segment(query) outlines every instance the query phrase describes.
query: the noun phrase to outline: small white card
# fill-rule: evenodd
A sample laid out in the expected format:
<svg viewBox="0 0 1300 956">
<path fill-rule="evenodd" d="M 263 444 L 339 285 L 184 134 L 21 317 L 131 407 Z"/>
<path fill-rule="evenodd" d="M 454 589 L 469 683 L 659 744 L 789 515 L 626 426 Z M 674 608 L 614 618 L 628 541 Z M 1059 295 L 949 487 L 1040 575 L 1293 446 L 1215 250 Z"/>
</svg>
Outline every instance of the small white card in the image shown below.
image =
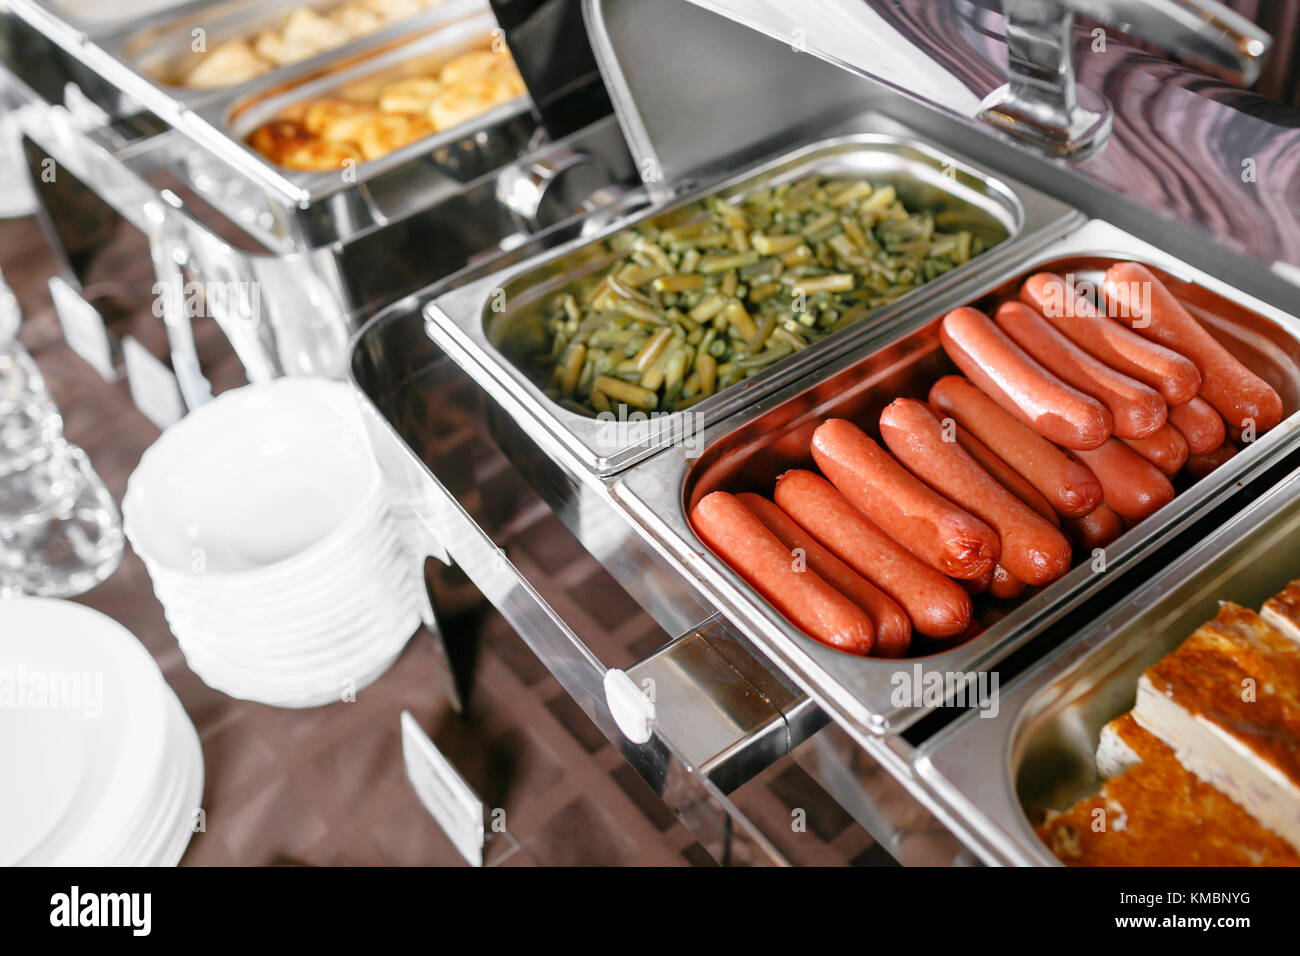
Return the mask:
<svg viewBox="0 0 1300 956">
<path fill-rule="evenodd" d="M 483 866 L 486 837 L 484 805 L 478 796 L 422 729 L 409 711 L 403 711 L 400 718 L 403 755 L 409 781 L 422 803 L 464 858 L 473 866 Z"/>
<path fill-rule="evenodd" d="M 134 337 L 128 336 L 121 341 L 130 393 L 137 408 L 156 425 L 163 430 L 181 419 L 185 413 L 185 406 L 175 374 Z"/>
<path fill-rule="evenodd" d="M 115 367 L 109 334 L 103 319 L 96 309 L 86 301 L 62 278 L 52 277 L 48 283 L 56 313 L 66 342 L 73 351 L 89 364 L 107 381 L 117 381 L 119 377 Z"/>
</svg>

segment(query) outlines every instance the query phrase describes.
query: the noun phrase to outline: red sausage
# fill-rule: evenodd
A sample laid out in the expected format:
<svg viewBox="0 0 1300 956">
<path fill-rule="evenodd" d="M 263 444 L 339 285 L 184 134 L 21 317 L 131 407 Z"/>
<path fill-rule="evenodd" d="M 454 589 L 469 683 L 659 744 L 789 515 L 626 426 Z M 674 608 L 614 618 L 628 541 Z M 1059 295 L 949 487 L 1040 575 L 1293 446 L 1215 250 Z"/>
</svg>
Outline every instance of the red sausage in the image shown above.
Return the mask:
<svg viewBox="0 0 1300 956">
<path fill-rule="evenodd" d="M 955 375 L 942 377 L 931 388 L 929 399 L 942 413 L 953 418 L 1030 483 L 1062 517 L 1079 517 L 1089 513 L 1102 503 L 1103 487 L 1086 465 L 1074 460 L 1006 412 L 991 399 L 966 379 Z"/>
<path fill-rule="evenodd" d="M 1107 299 L 1125 308 L 1136 330 L 1145 337 L 1183 354 L 1197 366 L 1202 378 L 1200 393 L 1233 427 L 1244 428 L 1246 420 L 1254 420 L 1256 431 L 1264 432 L 1278 424 L 1284 415 L 1281 397 L 1269 384 L 1247 368 L 1186 310 L 1176 298 L 1146 267 L 1134 262 L 1118 262 L 1108 269 L 1102 286 Z"/>
<path fill-rule="evenodd" d="M 695 530 L 706 544 L 795 625 L 825 644 L 857 654 L 868 654 L 873 644 L 874 625 L 865 612 L 813 571 L 794 571 L 790 550 L 735 497 L 725 492 L 712 492 L 698 502 L 691 515 Z"/>
<path fill-rule="evenodd" d="M 1214 408 L 1202 398 L 1196 397 L 1185 404 L 1171 409 L 1169 415 L 1169 421 L 1182 435 L 1186 440 L 1190 453 L 1194 455 L 1206 455 L 1222 446 L 1227 436 L 1224 420 Z"/>
<path fill-rule="evenodd" d="M 875 623 L 874 655 L 882 657 L 901 657 L 908 650 L 911 634 L 911 622 L 897 603 L 825 548 L 776 504 L 756 494 L 747 492 L 736 495 L 788 549 L 802 549 L 808 567 L 861 608 Z"/>
<path fill-rule="evenodd" d="M 1142 520 L 1173 499 L 1174 490 L 1167 477 L 1158 469 L 1119 440 L 1111 439 L 1098 449 L 1076 452 L 1081 460 L 1091 468 L 1102 483 L 1105 504 L 1123 518 L 1134 522 Z"/>
<path fill-rule="evenodd" d="M 1091 551 L 1097 548 L 1104 548 L 1121 536 L 1125 531 L 1123 519 L 1103 503 L 1093 512 L 1082 517 L 1066 520 L 1066 527 L 1076 547 L 1082 551 Z"/>
<path fill-rule="evenodd" d="M 999 540 L 994 530 L 926 486 L 906 470 L 858 427 L 843 419 L 829 419 L 816 429 L 811 444 L 813 457 L 823 473 L 849 501 L 891 537 L 944 574 L 963 579 L 978 578 L 991 570 L 999 555 Z"/>
<path fill-rule="evenodd" d="M 1033 585 L 1042 585 L 1063 575 L 1070 569 L 1071 547 L 1063 535 L 994 480 L 954 441 L 946 441 L 941 424 L 926 405 L 914 399 L 897 399 L 884 409 L 880 421 L 881 435 L 890 451 L 899 461 L 933 489 L 988 524 L 997 534 L 1001 545 L 998 564 L 1017 579 Z"/>
<path fill-rule="evenodd" d="M 1135 440 L 1125 440 L 1125 443 L 1142 457 L 1158 468 L 1167 476 L 1172 477 L 1179 472 L 1187 460 L 1189 453 L 1188 444 L 1181 433 L 1171 425 L 1167 424 L 1154 434 L 1146 438 Z"/>
<path fill-rule="evenodd" d="M 1011 575 L 1003 566 L 999 565 L 995 568 L 989 590 L 990 595 L 1001 600 L 1009 600 L 1016 597 L 1025 590 L 1026 583 Z"/>
<path fill-rule="evenodd" d="M 1060 275 L 1044 272 L 1030 276 L 1022 285 L 1019 298 L 1040 312 L 1057 330 L 1110 367 L 1157 390 L 1171 407 L 1182 404 L 1196 396 L 1201 384 L 1201 376 L 1195 364 L 1181 354 L 1145 339 L 1129 329 L 1099 314 L 1092 301 L 1078 294 Z"/>
<path fill-rule="evenodd" d="M 1188 472 L 1198 479 L 1205 477 L 1237 454 L 1238 448 L 1230 441 L 1226 440 L 1219 448 L 1205 455 L 1193 455 L 1189 456 L 1186 466 Z"/>
<path fill-rule="evenodd" d="M 1152 435 L 1165 424 L 1168 405 L 1159 393 L 1140 382 L 1111 368 L 1076 345 L 1052 326 L 1035 310 L 1019 301 L 1007 301 L 998 306 L 995 316 L 997 326 L 1034 359 L 1066 383 L 1102 403 L 1112 415 L 1114 436 L 1124 439 L 1139 439 Z"/>
<path fill-rule="evenodd" d="M 910 618 L 915 632 L 937 638 L 953 638 L 965 631 L 971 620 L 973 608 L 969 595 L 955 582 L 936 571 L 882 531 L 860 512 L 824 478 L 807 470 L 791 470 L 778 477 L 774 496 L 778 505 L 838 557 L 897 601 Z"/>
<path fill-rule="evenodd" d="M 958 583 L 966 590 L 968 594 L 974 596 L 985 593 L 989 588 L 992 582 L 994 573 L 994 569 L 992 568 L 980 577 L 976 579 L 957 579 Z"/>
<path fill-rule="evenodd" d="M 1066 447 L 1084 449 L 1097 447 L 1110 436 L 1114 424 L 1110 412 L 1097 401 L 1059 380 L 1035 361 L 1010 339 L 983 313 L 968 307 L 961 307 L 947 314 L 942 321 L 940 336 L 945 351 L 966 376 L 1006 410 L 1045 437 Z"/>
<path fill-rule="evenodd" d="M 1060 518 L 1045 497 L 1032 485 L 968 431 L 960 426 L 951 417 L 943 417 L 941 423 L 945 429 L 951 429 L 959 445 L 987 472 L 1005 488 L 1025 504 L 1054 525 L 1060 527 Z M 931 411 L 936 413 L 936 418 L 943 414 L 932 407 Z"/>
</svg>

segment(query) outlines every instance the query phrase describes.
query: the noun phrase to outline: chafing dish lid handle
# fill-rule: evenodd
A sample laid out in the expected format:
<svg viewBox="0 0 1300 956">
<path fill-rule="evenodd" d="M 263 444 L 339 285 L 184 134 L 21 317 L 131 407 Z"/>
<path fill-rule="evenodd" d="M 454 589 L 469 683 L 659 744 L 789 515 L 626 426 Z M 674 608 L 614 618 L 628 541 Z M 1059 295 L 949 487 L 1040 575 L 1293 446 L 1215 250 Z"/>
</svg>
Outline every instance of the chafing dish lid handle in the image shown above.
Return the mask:
<svg viewBox="0 0 1300 956">
<path fill-rule="evenodd" d="M 616 724 L 625 736 L 634 744 L 644 744 L 650 740 L 655 716 L 655 706 L 650 696 L 639 687 L 625 671 L 618 669 L 611 669 L 606 672 L 603 682 L 607 705 Z"/>
</svg>

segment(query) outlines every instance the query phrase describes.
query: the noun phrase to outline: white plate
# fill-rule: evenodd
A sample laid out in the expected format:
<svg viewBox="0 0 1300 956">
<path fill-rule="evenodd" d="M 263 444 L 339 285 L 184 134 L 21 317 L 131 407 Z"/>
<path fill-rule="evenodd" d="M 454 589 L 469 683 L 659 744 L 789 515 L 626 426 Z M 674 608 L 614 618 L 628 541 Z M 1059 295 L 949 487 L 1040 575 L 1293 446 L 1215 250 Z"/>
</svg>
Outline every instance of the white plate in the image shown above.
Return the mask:
<svg viewBox="0 0 1300 956">
<path fill-rule="evenodd" d="M 270 656 L 252 656 L 222 642 L 178 636 L 181 648 L 187 655 L 198 654 L 203 659 L 254 679 L 299 681 L 332 674 L 340 667 L 368 654 L 371 647 L 380 646 L 390 639 L 399 623 L 404 622 L 414 615 L 418 619 L 418 606 L 408 603 L 391 607 L 383 616 L 357 626 L 356 630 L 335 641 L 290 655 Z"/>
<path fill-rule="evenodd" d="M 238 657 L 218 644 L 180 640 L 181 649 L 188 659 L 193 658 L 210 668 L 228 673 L 231 677 L 268 687 L 292 687 L 318 681 L 335 682 L 365 669 L 398 639 L 404 640 L 419 624 L 418 606 L 413 605 L 394 605 L 385 609 L 382 617 L 359 629 L 345 641 L 291 658 L 272 660 L 257 660 Z"/>
<path fill-rule="evenodd" d="M 395 568 L 414 563 L 407 555 L 389 526 L 381 522 L 374 530 L 375 540 L 358 549 L 358 563 L 337 567 L 331 574 L 303 581 L 276 594 L 244 599 L 218 598 L 212 595 L 195 593 L 195 589 L 173 590 L 159 580 L 155 580 L 155 591 L 170 616 L 189 615 L 197 624 L 228 627 L 233 630 L 249 628 L 277 631 L 287 622 L 327 619 L 333 607 L 351 600 L 357 595 L 387 590 Z"/>
<path fill-rule="evenodd" d="M 194 812 L 201 804 L 204 779 L 204 766 L 201 746 L 197 732 L 178 699 L 169 691 L 169 721 L 172 739 L 170 769 L 167 790 L 150 809 L 149 825 L 128 854 L 124 854 L 117 865 L 128 866 L 174 866 L 178 864 L 193 834 Z"/>
<path fill-rule="evenodd" d="M 323 674 L 313 674 L 304 679 L 290 680 L 283 677 L 259 678 L 216 661 L 194 649 L 183 648 L 189 666 L 206 684 L 232 697 L 283 707 L 313 707 L 339 701 L 344 679 L 359 691 L 384 673 L 400 655 L 419 625 L 419 615 L 415 611 L 394 623 L 383 639 L 374 641 L 353 661 L 339 663 Z"/>
<path fill-rule="evenodd" d="M 152 657 L 128 631 L 106 616 L 73 602 L 39 598 L 0 600 L 0 680 L 6 679 L 10 693 L 21 680 L 30 691 L 24 706 L 0 706 L 0 767 L 4 767 L 5 785 L 0 787 L 0 862 L 33 865 L 91 865 L 105 858 L 144 800 L 149 799 L 166 741 L 166 708 L 162 676 Z M 42 683 L 68 688 L 60 706 L 36 706 L 31 693 Z M 80 701 L 73 698 L 73 683 L 81 683 L 81 675 L 88 675 Z"/>
<path fill-rule="evenodd" d="M 271 599 L 283 591 L 352 566 L 364 558 L 364 552 L 372 546 L 371 539 L 376 529 L 392 524 L 383 495 L 377 494 L 372 499 L 358 504 L 358 509 L 345 526 L 312 551 L 310 557 L 284 565 L 239 575 L 191 572 L 179 573 L 161 564 L 146 554 L 141 554 L 156 585 L 161 584 L 169 593 L 214 599 L 239 601 Z"/>
<path fill-rule="evenodd" d="M 274 659 L 291 658 L 349 640 L 357 631 L 371 626 L 389 608 L 423 604 L 423 581 L 397 557 L 384 572 L 382 580 L 364 588 L 336 593 L 332 602 L 323 600 L 310 613 L 300 612 L 287 616 L 268 614 L 262 621 L 200 613 L 192 608 L 179 610 L 166 605 L 165 613 L 174 635 L 186 641 L 217 646 L 237 656 Z"/>
</svg>

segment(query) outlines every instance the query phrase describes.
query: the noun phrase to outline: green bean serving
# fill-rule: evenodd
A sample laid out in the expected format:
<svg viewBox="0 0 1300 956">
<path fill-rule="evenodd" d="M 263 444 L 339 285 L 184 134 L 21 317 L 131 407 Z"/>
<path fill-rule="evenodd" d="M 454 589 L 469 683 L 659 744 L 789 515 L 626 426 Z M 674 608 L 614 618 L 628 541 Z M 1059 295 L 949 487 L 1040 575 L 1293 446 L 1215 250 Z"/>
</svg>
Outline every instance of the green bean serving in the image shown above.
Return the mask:
<svg viewBox="0 0 1300 956">
<path fill-rule="evenodd" d="M 607 240 L 610 252 L 621 258 L 581 289 L 559 293 L 542 314 L 549 349 L 525 358 L 550 398 L 588 414 L 616 410 L 620 404 L 642 411 L 677 411 L 691 406 L 856 321 L 981 252 L 981 240 L 968 231 L 940 232 L 931 213 L 909 213 L 890 184 L 874 187 L 869 181 L 813 175 L 730 202 L 715 196 L 672 217 L 672 224 L 649 222 Z"/>
</svg>

